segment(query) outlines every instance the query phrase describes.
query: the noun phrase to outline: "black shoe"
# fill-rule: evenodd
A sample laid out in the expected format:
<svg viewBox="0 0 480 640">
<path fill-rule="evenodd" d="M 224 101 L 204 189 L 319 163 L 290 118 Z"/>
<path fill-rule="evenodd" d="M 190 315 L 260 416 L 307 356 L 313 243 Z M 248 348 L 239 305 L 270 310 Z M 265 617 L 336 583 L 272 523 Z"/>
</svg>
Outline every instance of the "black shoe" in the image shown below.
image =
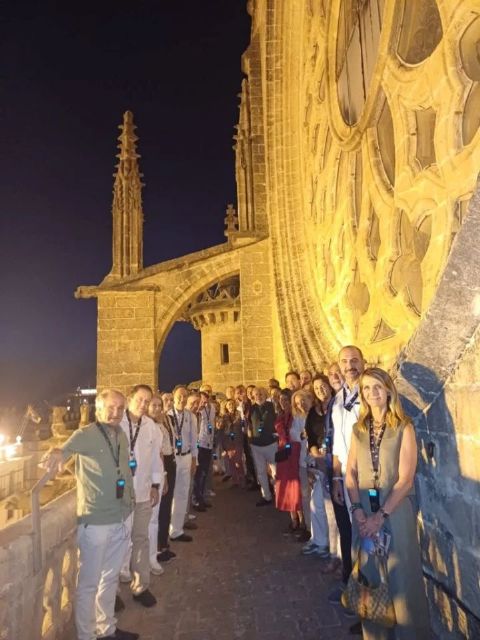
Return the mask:
<svg viewBox="0 0 480 640">
<path fill-rule="evenodd" d="M 206 507 L 200 504 L 196 504 L 198 505 L 193 505 L 193 509 L 198 512 L 204 512 L 206 511 Z"/>
<path fill-rule="evenodd" d="M 118 613 L 124 610 L 125 609 L 125 605 L 121 597 L 117 595 L 116 595 L 114 608 L 114 612 L 117 613 Z"/>
<path fill-rule="evenodd" d="M 107 636 L 99 637 L 98 640 L 138 640 L 140 636 L 136 633 L 125 631 L 117 628 L 114 634 Z"/>
<path fill-rule="evenodd" d="M 270 505 L 272 504 L 272 500 L 266 500 L 266 499 L 262 497 L 256 504 L 257 507 L 261 507 L 265 506 Z"/>
<path fill-rule="evenodd" d="M 223 482 L 227 482 L 228 481 L 232 478 L 232 476 L 227 474 L 228 475 L 224 475 L 221 481 Z"/>
<path fill-rule="evenodd" d="M 145 607 L 149 608 L 155 606 L 157 601 L 153 594 L 147 589 L 141 593 L 137 595 L 133 595 L 133 599 L 140 604 Z"/>
<path fill-rule="evenodd" d="M 298 531 L 298 532 L 294 534 L 295 538 L 296 541 L 300 543 L 305 543 L 309 541 L 311 537 L 311 536 L 310 532 L 303 528 Z"/>
<path fill-rule="evenodd" d="M 204 502 L 203 505 L 206 509 L 212 508 L 212 503 L 208 502 Z"/>
<path fill-rule="evenodd" d="M 176 558 L 176 554 L 168 549 L 166 549 L 163 551 L 158 553 L 157 556 L 157 561 L 160 563 L 167 563 Z"/>
<path fill-rule="evenodd" d="M 298 524 L 293 524 L 295 523 L 291 522 L 286 529 L 282 532 L 284 536 L 287 536 L 294 535 L 298 532 L 299 528 Z"/>
<path fill-rule="evenodd" d="M 194 530 L 198 529 L 198 525 L 195 523 L 191 521 L 188 521 L 184 523 L 184 527 L 182 528 L 189 530 Z"/>
<path fill-rule="evenodd" d="M 191 542 L 193 539 L 190 535 L 183 533 L 182 534 L 174 538 L 170 537 L 170 540 L 174 542 L 180 541 L 181 542 Z"/>
<path fill-rule="evenodd" d="M 350 635 L 363 635 L 362 626 L 361 622 L 357 622 L 350 626 L 349 631 Z"/>
</svg>

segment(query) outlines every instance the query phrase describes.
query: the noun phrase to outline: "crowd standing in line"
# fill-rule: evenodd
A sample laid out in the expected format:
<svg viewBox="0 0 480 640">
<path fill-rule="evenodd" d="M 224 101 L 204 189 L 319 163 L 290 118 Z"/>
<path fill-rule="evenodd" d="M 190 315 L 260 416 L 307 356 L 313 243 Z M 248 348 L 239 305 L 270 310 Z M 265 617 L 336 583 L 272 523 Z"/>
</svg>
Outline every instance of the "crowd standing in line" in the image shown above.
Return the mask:
<svg viewBox="0 0 480 640">
<path fill-rule="evenodd" d="M 129 582 L 133 601 L 145 607 L 154 607 L 158 601 L 149 589 L 151 576 L 164 573 L 162 565 L 177 558 L 169 543 L 191 543 L 193 536 L 184 531 L 198 528 L 192 510 L 201 513 L 212 507 L 214 472 L 234 488 L 260 492 L 257 507 L 275 505 L 278 510 L 288 512 L 290 520 L 283 534 L 302 544 L 298 552 L 318 560 L 320 572 L 337 576 L 340 585 L 327 596 L 332 604 L 339 605 L 352 572 L 352 560 L 359 559 L 363 573 L 374 585 L 379 579 L 377 551 L 382 541 L 389 587 L 396 614 L 396 626 L 388 629 L 365 619 L 352 625 L 351 632 L 369 639 L 423 640 L 430 637 L 427 602 L 424 592 L 416 530 L 416 510 L 414 486 L 417 453 L 414 429 L 404 414 L 392 378 L 379 368 L 367 368 L 360 348 L 351 345 L 341 348 L 338 359 L 320 373 L 288 371 L 283 390 L 278 380 L 271 378 L 266 388 L 253 385 L 227 386 L 222 402 L 216 399 L 209 384 L 193 390 L 181 385 L 169 393 L 156 393 L 142 382 L 133 387 L 127 399 L 115 389 L 104 389 L 96 398 L 96 422 L 75 432 L 61 448 L 50 451 L 44 464 L 55 473 L 72 454 L 76 456 L 79 568 L 75 607 L 78 640 L 137 640 L 138 634 L 117 628 L 115 612 L 126 606 L 117 593 L 119 581 Z M 343 607 L 343 613 L 354 618 L 357 614 Z"/>
</svg>

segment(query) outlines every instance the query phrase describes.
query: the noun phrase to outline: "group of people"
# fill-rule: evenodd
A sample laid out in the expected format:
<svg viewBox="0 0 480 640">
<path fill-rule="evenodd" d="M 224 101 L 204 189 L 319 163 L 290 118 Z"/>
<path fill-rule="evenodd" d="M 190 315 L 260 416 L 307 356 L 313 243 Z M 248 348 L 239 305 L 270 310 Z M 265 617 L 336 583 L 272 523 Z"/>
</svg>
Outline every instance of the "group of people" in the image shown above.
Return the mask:
<svg viewBox="0 0 480 640">
<path fill-rule="evenodd" d="M 179 385 L 172 393 L 156 393 L 146 384 L 135 385 L 126 399 L 118 390 L 106 389 L 96 396 L 96 422 L 76 431 L 61 448 L 50 451 L 45 462 L 51 473 L 58 471 L 71 455 L 76 455 L 79 570 L 75 608 L 78 640 L 135 640 L 139 634 L 118 629 L 114 610 L 124 606 L 118 595 L 118 581 L 129 582 L 133 600 L 145 607 L 155 606 L 157 600 L 150 590 L 150 576 L 163 573 L 163 564 L 177 557 L 170 544 L 193 541 L 189 531 L 197 528 L 194 512 L 204 512 L 212 506 L 212 477 L 216 472 L 234 487 L 261 492 L 257 507 L 273 504 L 291 518 L 285 533 L 302 543 L 301 553 L 320 558 L 319 571 L 338 574 L 341 585 L 329 594 L 329 602 L 339 604 L 352 571 L 352 561 L 361 551 L 362 571 L 374 584 L 378 576 L 377 550 L 380 538 L 389 544 L 383 550 L 396 617 L 396 628 L 389 630 L 365 620 L 350 629 L 366 638 L 428 638 L 430 630 L 417 538 L 414 486 L 417 453 L 414 429 L 403 412 L 392 379 L 383 369 L 366 367 L 360 348 L 346 345 L 325 373 L 287 372 L 283 389 L 277 380 L 271 379 L 266 387 L 241 385 L 226 388 L 223 400 L 214 397 L 208 384 L 195 391 Z"/>
<path fill-rule="evenodd" d="M 303 543 L 302 554 L 320 558 L 320 572 L 338 574 L 341 582 L 328 596 L 330 603 L 340 605 L 352 571 L 352 561 L 358 561 L 362 576 L 372 585 L 378 585 L 383 578 L 384 567 L 397 623 L 390 629 L 365 619 L 352 625 L 351 632 L 369 640 L 390 638 L 423 640 L 431 637 L 428 609 L 424 587 L 416 524 L 417 511 L 414 484 L 417 461 L 417 446 L 413 426 L 403 411 L 394 382 L 387 372 L 377 367 L 367 368 L 362 352 L 357 346 L 349 345 L 340 350 L 338 360 L 318 374 L 290 372 L 285 376 L 285 388 L 280 389 L 277 380 L 269 380 L 269 390 L 255 388 L 252 393 L 254 403 L 251 413 L 252 436 L 261 430 L 263 442 L 251 440 L 254 463 L 262 493 L 260 505 L 272 502 L 267 466 L 275 487 L 276 508 L 290 513 L 290 523 L 287 532 Z M 355 617 L 355 612 L 343 607 L 344 614 Z M 256 448 L 263 445 L 264 454 L 259 454 Z M 274 407 L 275 415 L 267 407 Z"/>
</svg>

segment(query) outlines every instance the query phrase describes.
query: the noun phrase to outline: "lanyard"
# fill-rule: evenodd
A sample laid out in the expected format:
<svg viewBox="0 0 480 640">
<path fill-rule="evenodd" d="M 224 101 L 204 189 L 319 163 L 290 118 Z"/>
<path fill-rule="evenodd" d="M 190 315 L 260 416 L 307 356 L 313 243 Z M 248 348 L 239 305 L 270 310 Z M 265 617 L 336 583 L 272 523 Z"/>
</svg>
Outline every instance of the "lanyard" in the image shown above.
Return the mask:
<svg viewBox="0 0 480 640">
<path fill-rule="evenodd" d="M 176 412 L 176 410 L 174 407 L 173 412 L 173 416 L 175 424 L 176 431 L 177 437 L 181 437 L 185 414 L 182 410 L 181 420 L 180 424 L 179 424 Z"/>
<path fill-rule="evenodd" d="M 346 411 L 350 412 L 355 404 L 358 397 L 358 390 L 356 390 L 354 394 L 350 396 L 350 398 L 347 403 L 347 398 L 348 396 L 345 387 L 343 387 L 343 407 Z"/>
<path fill-rule="evenodd" d="M 106 441 L 110 451 L 116 467 L 118 475 L 120 473 L 120 469 L 119 465 L 120 457 L 120 444 L 116 436 L 117 444 L 117 455 L 115 455 L 112 443 L 104 428 L 102 424 L 96 421 L 96 424 L 102 435 Z"/>
<path fill-rule="evenodd" d="M 207 406 L 206 404 L 203 408 L 207 419 L 207 423 L 210 424 L 210 420 L 211 408 L 210 404 L 208 407 L 208 412 L 207 410 Z"/>
<path fill-rule="evenodd" d="M 369 430 L 370 450 L 372 462 L 374 483 L 376 488 L 378 486 L 379 474 L 378 475 L 379 467 L 379 458 L 380 446 L 385 432 L 386 426 L 386 422 L 384 422 L 382 426 L 379 434 L 377 438 L 375 436 L 373 426 L 373 421 L 370 421 Z"/>
<path fill-rule="evenodd" d="M 333 445 L 333 434 L 334 430 L 332 416 L 332 409 L 334 401 L 334 398 L 332 398 L 329 403 L 325 415 L 325 436 L 330 437 Z"/>
<path fill-rule="evenodd" d="M 130 444 L 130 452 L 133 456 L 134 449 L 138 436 L 140 428 L 141 418 L 142 417 L 140 417 L 135 429 L 135 434 L 133 434 L 132 421 L 131 423 L 130 415 L 127 408 L 126 414 L 129 426 Z"/>
<path fill-rule="evenodd" d="M 260 406 L 258 406 L 258 412 L 260 416 L 260 423 L 263 424 L 266 416 L 267 416 L 268 412 L 268 406 L 262 411 Z M 265 402 L 264 404 L 266 405 L 267 403 Z"/>
</svg>

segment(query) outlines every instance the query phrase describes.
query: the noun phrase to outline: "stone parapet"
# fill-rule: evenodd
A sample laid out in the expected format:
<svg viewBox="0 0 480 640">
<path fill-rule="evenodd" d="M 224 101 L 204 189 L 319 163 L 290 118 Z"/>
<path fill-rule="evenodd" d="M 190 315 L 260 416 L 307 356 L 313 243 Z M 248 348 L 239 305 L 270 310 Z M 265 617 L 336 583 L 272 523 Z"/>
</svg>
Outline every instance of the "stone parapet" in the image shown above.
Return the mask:
<svg viewBox="0 0 480 640">
<path fill-rule="evenodd" d="M 41 510 L 41 531 L 43 543 L 41 570 L 35 574 L 33 566 L 33 549 L 30 516 L 0 531 L 0 640 L 58 640 L 74 637 L 66 630 L 71 628 L 72 604 L 76 581 L 77 565 L 75 498 L 75 489 L 51 502 Z"/>
</svg>

